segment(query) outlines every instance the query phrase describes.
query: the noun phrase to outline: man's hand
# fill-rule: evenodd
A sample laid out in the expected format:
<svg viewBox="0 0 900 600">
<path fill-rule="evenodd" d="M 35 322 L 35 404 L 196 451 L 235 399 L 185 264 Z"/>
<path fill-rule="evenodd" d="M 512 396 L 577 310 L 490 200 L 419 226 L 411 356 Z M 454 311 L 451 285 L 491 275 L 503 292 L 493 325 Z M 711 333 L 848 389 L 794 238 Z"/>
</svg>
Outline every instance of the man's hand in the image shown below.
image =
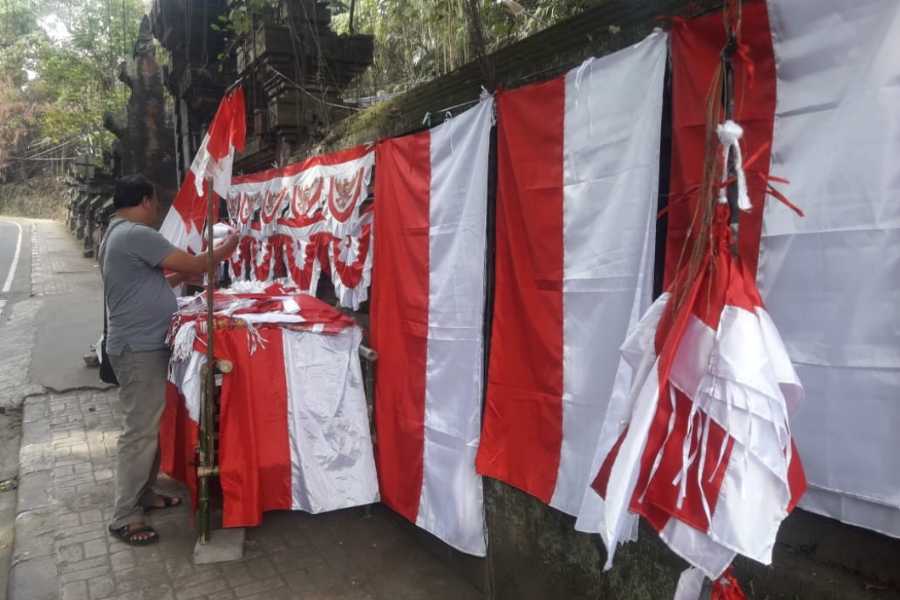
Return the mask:
<svg viewBox="0 0 900 600">
<path fill-rule="evenodd" d="M 238 246 L 240 239 L 240 235 L 233 233 L 228 235 L 222 243 L 214 247 L 214 252 L 213 250 L 214 258 L 217 263 L 230 257 Z"/>
<path fill-rule="evenodd" d="M 186 274 L 200 274 L 206 272 L 207 268 L 207 257 L 206 253 L 198 255 L 191 255 L 181 250 L 176 249 L 163 259 L 159 265 L 161 267 L 174 272 Z M 231 256 L 239 242 L 239 236 L 236 234 L 231 234 L 226 238 L 224 242 L 213 249 L 213 257 L 215 262 L 218 263 Z"/>
</svg>

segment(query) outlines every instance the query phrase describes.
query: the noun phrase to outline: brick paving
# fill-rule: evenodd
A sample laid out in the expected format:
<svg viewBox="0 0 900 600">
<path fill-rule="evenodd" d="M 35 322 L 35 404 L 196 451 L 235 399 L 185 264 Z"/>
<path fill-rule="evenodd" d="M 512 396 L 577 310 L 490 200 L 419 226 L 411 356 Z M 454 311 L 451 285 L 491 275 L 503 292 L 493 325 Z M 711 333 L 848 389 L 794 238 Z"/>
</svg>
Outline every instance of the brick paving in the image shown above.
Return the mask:
<svg viewBox="0 0 900 600">
<path fill-rule="evenodd" d="M 69 234 L 64 225 L 58 222 L 37 220 L 30 224 L 32 232 L 32 293 L 36 296 L 47 296 L 69 294 L 77 287 L 86 284 L 94 284 L 99 280 L 98 272 L 93 263 L 82 258 L 81 252 L 82 244 Z"/>
<path fill-rule="evenodd" d="M 32 270 L 31 274 L 32 294 L 36 296 L 43 296 L 61 294 L 71 290 L 66 277 L 53 277 L 53 270 L 52 257 L 49 246 L 48 237 L 40 233 L 46 234 L 46 226 L 42 227 L 39 233 L 37 222 L 30 225 L 32 232 Z"/>
<path fill-rule="evenodd" d="M 269 513 L 261 527 L 248 530 L 244 560 L 216 565 L 193 565 L 192 556 L 195 533 L 187 507 L 151 514 L 149 520 L 162 536 L 159 545 L 133 548 L 109 536 L 106 529 L 111 514 L 118 421 L 116 391 L 89 391 L 32 398 L 27 401 L 22 459 L 23 467 L 32 472 L 44 470 L 49 473 L 47 513 L 52 544 L 51 558 L 58 572 L 59 597 L 63 600 L 148 600 L 231 599 L 302 600 L 448 599 L 461 600 L 480 598 L 480 594 L 420 547 L 408 525 L 378 506 L 368 516 L 362 508 L 315 516 L 289 512 Z M 167 479 L 162 483 L 171 491 L 179 491 L 175 483 Z"/>
</svg>

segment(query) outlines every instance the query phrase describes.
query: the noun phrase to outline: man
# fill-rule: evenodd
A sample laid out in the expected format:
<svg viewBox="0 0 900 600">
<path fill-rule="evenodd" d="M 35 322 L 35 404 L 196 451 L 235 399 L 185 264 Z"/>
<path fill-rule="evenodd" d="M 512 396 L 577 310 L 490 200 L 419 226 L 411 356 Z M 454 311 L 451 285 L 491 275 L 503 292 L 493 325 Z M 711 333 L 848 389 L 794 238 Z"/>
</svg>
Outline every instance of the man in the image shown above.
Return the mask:
<svg viewBox="0 0 900 600">
<path fill-rule="evenodd" d="M 165 339 L 170 320 L 178 305 L 171 287 L 190 277 L 207 271 L 206 255 L 192 256 L 174 247 L 156 229 L 162 221 L 163 212 L 152 185 L 142 174 L 120 178 L 116 183 L 114 194 L 115 217 L 111 220 L 99 254 L 108 319 L 106 345 L 111 365 L 119 382 L 119 399 L 123 416 L 123 432 L 118 442 L 118 453 L 115 510 L 109 529 L 113 535 L 132 545 L 144 545 L 158 541 L 158 533 L 145 523 L 145 512 L 179 505 L 180 498 L 160 495 L 153 489 L 159 468 L 158 437 L 160 419 L 164 408 L 167 367 L 169 354 Z M 237 236 L 231 236 L 213 251 L 214 259 L 219 262 L 231 255 L 238 243 Z M 166 278 L 163 268 L 174 273 Z"/>
</svg>

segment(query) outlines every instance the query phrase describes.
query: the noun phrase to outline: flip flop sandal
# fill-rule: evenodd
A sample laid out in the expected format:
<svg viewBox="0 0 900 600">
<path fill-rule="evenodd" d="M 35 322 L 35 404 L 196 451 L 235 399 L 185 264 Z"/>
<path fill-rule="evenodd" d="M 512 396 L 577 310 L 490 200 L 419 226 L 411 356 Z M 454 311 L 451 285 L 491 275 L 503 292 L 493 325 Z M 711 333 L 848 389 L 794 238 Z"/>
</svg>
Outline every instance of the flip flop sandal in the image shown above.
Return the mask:
<svg viewBox="0 0 900 600">
<path fill-rule="evenodd" d="M 110 534 L 129 545 L 136 546 L 143 546 L 153 544 L 159 542 L 159 535 L 151 526 L 143 526 L 136 529 L 132 529 L 127 525 L 117 528 L 109 527 Z"/>
<path fill-rule="evenodd" d="M 179 506 L 182 504 L 182 498 L 175 496 L 160 495 L 157 496 L 163 500 L 163 506 L 150 505 L 144 508 L 145 514 L 157 510 L 162 510 Z"/>
</svg>

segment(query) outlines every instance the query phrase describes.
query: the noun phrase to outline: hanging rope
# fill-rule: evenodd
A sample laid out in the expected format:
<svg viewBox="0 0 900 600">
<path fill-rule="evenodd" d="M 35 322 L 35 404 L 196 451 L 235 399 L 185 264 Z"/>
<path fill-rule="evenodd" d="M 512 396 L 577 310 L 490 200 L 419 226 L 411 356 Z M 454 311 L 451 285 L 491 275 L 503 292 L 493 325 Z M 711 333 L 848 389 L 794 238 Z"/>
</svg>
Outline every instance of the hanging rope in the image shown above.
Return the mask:
<svg viewBox="0 0 900 600">
<path fill-rule="evenodd" d="M 732 57 L 738 45 L 741 20 L 741 0 L 727 0 L 723 6 L 723 21 L 726 37 L 719 64 L 714 72 L 707 97 L 703 171 L 686 236 L 674 272 L 679 272 L 687 259 L 687 278 L 672 292 L 676 312 L 681 307 L 694 280 L 700 276 L 701 266 L 712 264 L 708 259 L 710 252 L 716 251 L 712 235 L 712 227 L 723 181 L 730 182 L 723 174 L 727 174 L 728 166 L 719 159 L 724 155 L 719 151 L 720 142 L 718 131 L 726 116 L 730 117 L 734 111 L 734 82 Z M 737 196 L 729 183 L 726 195 L 732 208 L 731 221 L 736 224 L 737 216 Z M 732 242 L 736 243 L 737 235 L 732 235 Z M 733 244 L 732 251 L 737 247 Z"/>
<path fill-rule="evenodd" d="M 720 190 L 720 200 L 726 199 L 730 209 L 730 224 L 732 231 L 732 251 L 736 254 L 739 229 L 739 210 L 750 210 L 751 206 L 746 190 L 746 184 L 743 172 L 740 168 L 740 147 L 739 140 L 742 134 L 742 128 L 732 121 L 735 111 L 734 93 L 735 87 L 735 74 L 733 60 L 739 44 L 742 10 L 741 0 L 729 0 L 723 6 L 723 25 L 725 30 L 726 42 L 721 53 L 722 88 L 721 99 L 725 123 L 717 126 L 717 136 L 725 147 L 723 155 L 722 169 L 723 171 L 722 180 L 725 181 L 739 173 L 737 185 L 728 185 Z M 734 124 L 719 134 L 719 128 L 730 124 Z"/>
<path fill-rule="evenodd" d="M 286 83 L 305 94 L 314 100 L 324 105 L 348 110 L 357 111 L 366 110 L 361 108 L 327 101 L 315 95 L 309 91 L 303 86 L 288 77 L 270 65 L 269 68 L 274 74 L 282 78 Z"/>
</svg>

